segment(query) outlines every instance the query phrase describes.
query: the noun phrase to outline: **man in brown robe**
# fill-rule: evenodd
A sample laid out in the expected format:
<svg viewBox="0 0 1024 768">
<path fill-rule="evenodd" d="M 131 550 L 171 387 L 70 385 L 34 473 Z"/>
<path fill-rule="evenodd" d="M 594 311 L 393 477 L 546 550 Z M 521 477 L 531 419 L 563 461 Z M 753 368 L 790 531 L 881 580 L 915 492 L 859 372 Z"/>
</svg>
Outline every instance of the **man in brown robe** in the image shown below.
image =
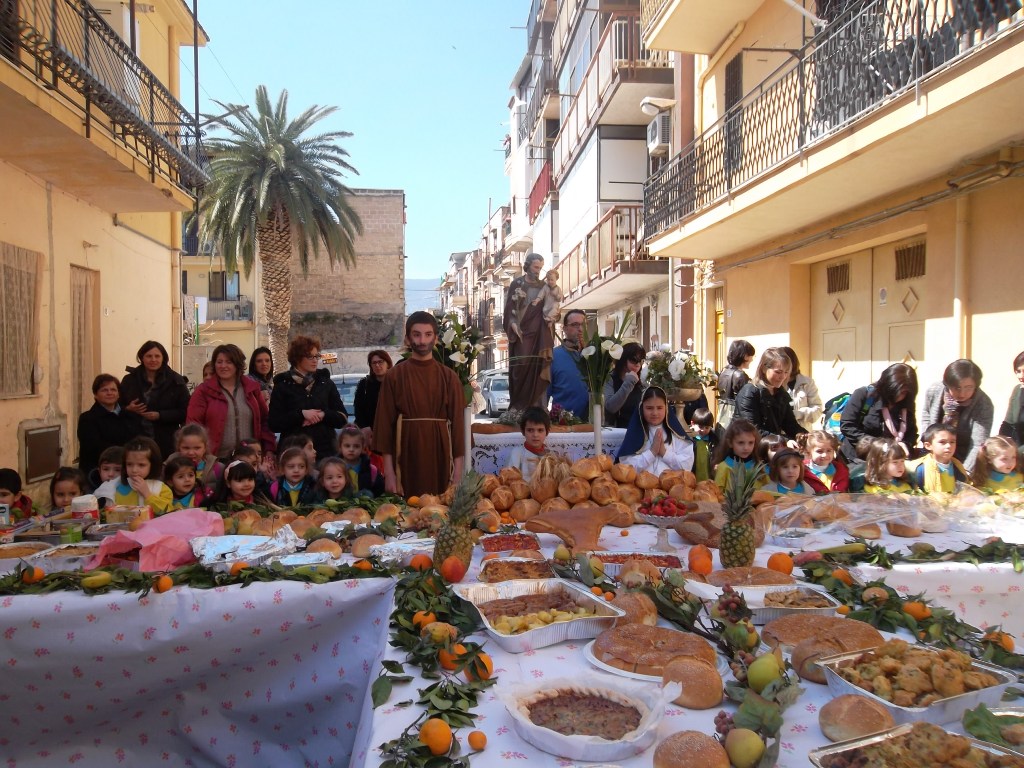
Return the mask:
<svg viewBox="0 0 1024 768">
<path fill-rule="evenodd" d="M 411 353 L 410 357 L 389 370 L 381 385 L 373 431 L 375 449 L 383 455 L 386 492 L 406 496 L 442 493 L 453 480 L 461 476 L 463 464 L 463 421 L 465 398 L 462 384 L 456 372 L 433 359 L 433 350 L 438 338 L 438 322 L 430 313 L 419 311 L 410 315 L 406 323 L 405 342 Z"/>
<path fill-rule="evenodd" d="M 508 337 L 509 349 L 509 410 L 524 410 L 529 407 L 541 407 L 546 409 L 548 387 L 551 381 L 551 362 L 554 343 L 553 324 L 545 320 L 542 303 L 534 303 L 545 286 L 539 275 L 543 265 L 543 257 L 535 253 L 526 255 L 523 275 L 513 280 L 507 292 L 503 318 L 503 326 Z"/>
</svg>

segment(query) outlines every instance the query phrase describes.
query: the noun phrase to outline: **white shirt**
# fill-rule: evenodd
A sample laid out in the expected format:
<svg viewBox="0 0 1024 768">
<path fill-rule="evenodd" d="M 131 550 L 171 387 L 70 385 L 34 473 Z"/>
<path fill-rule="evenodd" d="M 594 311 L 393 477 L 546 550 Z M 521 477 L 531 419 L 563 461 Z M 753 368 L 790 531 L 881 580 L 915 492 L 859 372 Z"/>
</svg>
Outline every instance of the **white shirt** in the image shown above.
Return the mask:
<svg viewBox="0 0 1024 768">
<path fill-rule="evenodd" d="M 633 455 L 620 457 L 620 462 L 633 466 L 639 471 L 647 471 L 659 476 L 665 470 L 691 470 L 694 462 L 694 451 L 692 441 L 674 435 L 669 443 L 668 438 L 668 433 L 664 426 L 659 426 L 665 437 L 665 456 L 656 456 L 651 449 L 654 437 L 656 433 L 655 429 L 648 430 L 648 438 L 641 451 Z"/>
</svg>

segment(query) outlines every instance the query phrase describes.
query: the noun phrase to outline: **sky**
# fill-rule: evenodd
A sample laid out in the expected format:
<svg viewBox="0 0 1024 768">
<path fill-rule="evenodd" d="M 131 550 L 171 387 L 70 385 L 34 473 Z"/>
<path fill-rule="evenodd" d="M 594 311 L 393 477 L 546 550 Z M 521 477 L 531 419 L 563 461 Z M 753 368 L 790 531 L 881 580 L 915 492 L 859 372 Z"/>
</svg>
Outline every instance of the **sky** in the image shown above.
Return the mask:
<svg viewBox="0 0 1024 768">
<path fill-rule="evenodd" d="M 509 186 L 503 172 L 503 140 L 508 131 L 510 84 L 525 51 L 529 0 L 324 0 L 282 3 L 278 0 L 199 0 L 199 20 L 212 42 L 200 50 L 200 112 L 213 116 L 224 112 L 213 101 L 253 106 L 256 86 L 266 84 L 273 102 L 283 88 L 289 92 L 289 115 L 294 117 L 313 104 L 339 108 L 320 124 L 326 130 L 345 130 L 355 134 L 342 143 L 359 174 L 346 180 L 351 188 L 403 189 L 407 194 L 406 277 L 442 279 L 450 253 L 474 249 L 489 216 L 488 200 L 495 209 L 509 200 Z M 192 48 L 182 48 L 182 103 L 192 109 Z"/>
</svg>

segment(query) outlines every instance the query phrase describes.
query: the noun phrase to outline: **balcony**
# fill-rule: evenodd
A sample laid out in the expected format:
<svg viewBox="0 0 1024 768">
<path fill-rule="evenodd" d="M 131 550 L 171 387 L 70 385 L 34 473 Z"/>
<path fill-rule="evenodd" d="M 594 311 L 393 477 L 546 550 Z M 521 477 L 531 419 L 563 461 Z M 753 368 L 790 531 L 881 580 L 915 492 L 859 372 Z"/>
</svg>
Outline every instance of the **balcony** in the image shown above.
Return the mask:
<svg viewBox="0 0 1024 768">
<path fill-rule="evenodd" d="M 530 193 L 528 206 L 529 218 L 530 223 L 533 224 L 546 202 L 553 192 L 553 183 L 551 169 L 551 162 L 549 159 L 542 167 L 541 171 Z"/>
<path fill-rule="evenodd" d="M 554 76 L 550 54 L 546 52 L 541 58 L 541 66 L 532 87 L 529 102 L 519 127 L 520 135 L 520 142 L 533 134 L 539 121 L 543 119 L 557 119 L 559 115 L 559 108 L 557 98 L 557 82 Z"/>
<path fill-rule="evenodd" d="M 224 322 L 244 322 L 251 323 L 253 318 L 253 304 L 250 298 L 241 295 L 235 299 L 207 299 L 205 318 L 203 316 L 201 303 L 197 301 L 197 306 L 200 316 L 199 323 Z"/>
<path fill-rule="evenodd" d="M 951 175 L 964 158 L 982 157 L 1019 141 L 1024 117 L 1024 14 L 1013 0 L 947 0 L 923 5 L 915 0 L 873 0 L 839 16 L 788 63 L 775 72 L 646 182 L 644 232 L 655 255 L 715 260 L 912 186 Z"/>
<path fill-rule="evenodd" d="M 567 170 L 582 141 L 596 124 L 647 125 L 651 118 L 640 110 L 640 101 L 647 96 L 671 97 L 673 73 L 668 54 L 643 47 L 640 38 L 640 20 L 638 15 L 615 14 L 607 25 L 579 89 L 564 113 L 560 129 L 553 146 L 553 174 L 556 180 Z"/>
<path fill-rule="evenodd" d="M 197 189 L 209 179 L 195 160 L 197 139 L 193 117 L 169 92 L 86 0 L 51 0 L 47 2 L 19 2 L 0 0 L 0 153 L 0 158 L 44 179 L 83 200 L 109 212 L 180 211 L 191 209 Z"/>
<path fill-rule="evenodd" d="M 554 267 L 559 273 L 559 283 L 564 295 L 562 309 L 581 308 L 601 308 L 618 304 L 633 295 L 665 283 L 668 273 L 668 261 L 652 259 L 637 236 L 641 217 L 641 207 L 624 205 L 611 208 L 588 234 L 583 242 L 575 248 Z"/>
<path fill-rule="evenodd" d="M 641 0 L 641 14 L 644 44 L 651 49 L 702 54 L 712 54 L 736 25 L 749 19 L 762 4 L 762 0 Z"/>
</svg>

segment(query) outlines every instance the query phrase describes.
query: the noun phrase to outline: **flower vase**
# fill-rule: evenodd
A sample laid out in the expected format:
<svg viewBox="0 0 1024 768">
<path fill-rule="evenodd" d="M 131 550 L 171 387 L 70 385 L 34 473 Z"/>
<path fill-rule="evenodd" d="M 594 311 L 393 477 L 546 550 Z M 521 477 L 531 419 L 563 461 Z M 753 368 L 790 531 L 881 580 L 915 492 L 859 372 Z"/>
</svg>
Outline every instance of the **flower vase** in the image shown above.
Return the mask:
<svg viewBox="0 0 1024 768">
<path fill-rule="evenodd" d="M 603 415 L 603 399 L 599 398 L 593 401 L 592 410 L 592 423 L 594 435 L 594 444 L 595 456 L 602 454 L 602 439 Z"/>
<path fill-rule="evenodd" d="M 676 416 L 679 423 L 686 427 L 686 422 L 684 416 L 686 403 L 697 401 L 703 393 L 703 389 L 699 385 L 696 387 L 680 386 L 676 387 L 666 388 L 666 395 L 670 404 L 675 408 Z"/>
</svg>

